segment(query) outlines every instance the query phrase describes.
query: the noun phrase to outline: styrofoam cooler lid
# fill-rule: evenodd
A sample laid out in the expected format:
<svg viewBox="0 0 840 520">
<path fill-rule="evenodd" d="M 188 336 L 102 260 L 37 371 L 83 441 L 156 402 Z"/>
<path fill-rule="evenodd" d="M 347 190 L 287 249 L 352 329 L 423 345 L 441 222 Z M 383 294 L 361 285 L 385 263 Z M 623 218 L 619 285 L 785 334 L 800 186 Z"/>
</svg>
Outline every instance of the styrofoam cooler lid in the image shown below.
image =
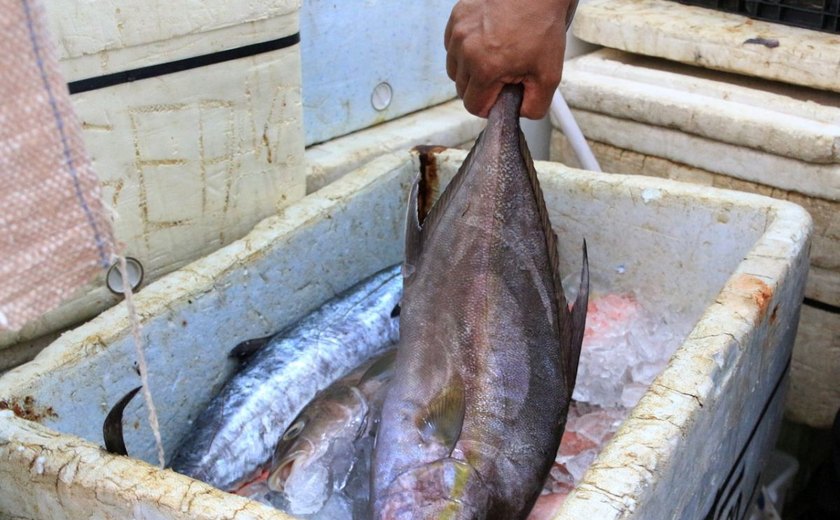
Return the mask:
<svg viewBox="0 0 840 520">
<path fill-rule="evenodd" d="M 696 136 L 708 139 L 709 148 L 720 147 L 716 142 L 758 152 L 766 159 L 778 164 L 777 172 L 753 171 L 757 163 L 716 167 L 710 164 L 704 167 L 710 171 L 739 176 L 743 172 L 743 178 L 827 200 L 840 201 L 840 94 L 814 91 L 696 68 L 608 49 L 604 49 L 566 62 L 561 89 L 571 108 L 616 120 L 645 124 L 672 133 L 681 133 L 683 140 Z M 611 140 L 591 135 L 586 136 L 616 146 L 643 151 L 651 147 L 651 132 L 624 133 Z M 733 160 L 729 154 L 713 158 L 703 149 L 694 153 L 706 155 L 705 162 Z M 682 156 L 673 160 L 691 161 Z M 690 155 L 692 150 L 687 150 L 681 155 Z"/>
<path fill-rule="evenodd" d="M 592 0 L 581 4 L 577 11 L 572 29 L 575 36 L 587 42 L 631 52 L 664 58 L 701 67 L 726 71 L 820 89 L 840 92 L 840 76 L 836 72 L 836 65 L 840 60 L 840 47 L 837 43 L 837 35 L 751 19 L 741 15 L 722 12 L 707 8 L 683 5 L 674 0 Z"/>
<path fill-rule="evenodd" d="M 199 3 L 194 2 L 153 0 L 146 1 L 136 0 L 115 3 L 104 0 L 89 0 L 83 3 L 72 0 L 45 0 L 51 33 L 58 36 L 57 41 L 64 74 L 70 82 L 78 80 L 236 48 L 256 42 L 271 40 L 298 33 L 298 16 L 285 16 L 299 11 L 300 2 L 296 0 L 255 0 L 247 2 L 231 2 L 224 0 L 206 0 Z"/>
</svg>

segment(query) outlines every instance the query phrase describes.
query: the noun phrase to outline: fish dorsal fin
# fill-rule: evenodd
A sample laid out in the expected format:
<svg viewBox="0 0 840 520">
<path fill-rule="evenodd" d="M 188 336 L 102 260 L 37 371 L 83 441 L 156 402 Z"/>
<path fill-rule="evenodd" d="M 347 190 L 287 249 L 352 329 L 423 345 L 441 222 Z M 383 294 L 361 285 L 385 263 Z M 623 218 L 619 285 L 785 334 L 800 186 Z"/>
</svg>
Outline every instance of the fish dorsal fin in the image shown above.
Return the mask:
<svg viewBox="0 0 840 520">
<path fill-rule="evenodd" d="M 551 226 L 546 205 L 534 165 L 523 134 L 520 130 L 520 148 L 536 200 L 539 218 L 544 233 L 555 292 L 557 298 L 560 326 L 561 342 L 569 346 L 561 354 L 563 361 L 563 370 L 567 394 L 570 398 L 573 391 L 580 357 L 582 341 L 585 330 L 585 325 L 588 301 L 589 282 L 588 256 L 585 240 L 583 246 L 583 260 L 580 287 L 573 308 L 569 311 L 568 304 L 562 286 L 562 279 L 559 269 L 559 258 L 556 235 Z"/>
<path fill-rule="evenodd" d="M 526 169 L 530 184 L 532 188 L 536 202 L 541 229 L 545 237 L 549 263 L 560 312 L 565 312 L 567 303 L 561 282 L 562 278 L 559 269 L 559 260 L 557 244 L 557 239 L 550 222 L 548 212 L 538 178 L 538 176 L 523 133 L 519 130 L 519 137 L 520 150 Z"/>
<path fill-rule="evenodd" d="M 570 397 L 574 388 L 585 328 L 589 293 L 589 279 L 588 256 L 586 241 L 584 240 L 583 245 L 582 264 L 580 284 L 577 296 L 571 312 L 571 338 L 569 351 L 565 353 L 566 357 L 565 365 L 568 369 L 566 376 L 566 382 L 568 394 Z"/>
<path fill-rule="evenodd" d="M 437 394 L 420 414 L 417 420 L 417 426 L 424 441 L 428 443 L 435 443 L 442 444 L 450 453 L 461 434 L 465 412 L 465 395 L 463 386 L 459 378 L 453 378 L 448 385 Z"/>
<path fill-rule="evenodd" d="M 458 192 L 466 177 L 466 173 L 470 168 L 477 150 L 481 147 L 483 131 L 477 139 L 458 171 L 425 216 L 421 214 L 419 200 L 422 196 L 424 200 L 432 194 L 420 192 L 421 188 L 422 172 L 417 178 L 412 188 L 408 206 L 408 215 L 406 221 L 406 240 L 405 255 L 407 264 L 414 265 L 422 250 L 424 238 L 430 236 L 454 196 Z M 424 159 L 421 163 L 428 163 L 430 159 Z M 425 189 L 431 189 L 430 185 Z"/>
</svg>

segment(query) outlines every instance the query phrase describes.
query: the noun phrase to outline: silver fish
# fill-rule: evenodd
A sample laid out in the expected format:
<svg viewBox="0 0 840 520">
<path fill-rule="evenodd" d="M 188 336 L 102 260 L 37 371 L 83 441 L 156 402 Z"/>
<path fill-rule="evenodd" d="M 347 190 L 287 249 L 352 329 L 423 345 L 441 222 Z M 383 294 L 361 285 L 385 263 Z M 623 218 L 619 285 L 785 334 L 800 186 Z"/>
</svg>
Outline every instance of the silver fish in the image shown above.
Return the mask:
<svg viewBox="0 0 840 520">
<path fill-rule="evenodd" d="M 284 433 L 276 449 L 268 479 L 268 488 L 284 495 L 286 511 L 295 515 L 317 513 L 334 494 L 339 494 L 348 504 L 363 496 L 363 508 L 368 502 L 368 493 L 370 445 L 378 423 L 386 385 L 391 380 L 395 350 L 391 349 L 371 362 L 367 363 L 320 392 L 303 410 Z M 362 489 L 349 489 L 348 482 L 353 474 L 360 474 Z"/>
<path fill-rule="evenodd" d="M 315 394 L 346 373 L 391 346 L 399 337 L 398 321 L 392 314 L 401 297 L 402 281 L 397 266 L 379 272 L 331 300 L 289 329 L 277 335 L 247 360 L 242 369 L 227 383 L 202 414 L 198 416 L 189 435 L 183 439 L 170 464 L 173 470 L 226 490 L 233 490 L 252 476 L 253 470 L 266 464 L 286 428 Z"/>
<path fill-rule="evenodd" d="M 413 187 L 407 220 L 404 294 L 401 304 L 401 336 L 393 380 L 387 393 L 373 455 L 372 495 L 375 519 L 510 519 L 525 518 L 537 498 L 557 452 L 573 390 L 584 327 L 588 294 L 588 271 L 585 248 L 580 291 L 570 312 L 561 285 L 556 241 L 534 167 L 518 123 L 522 86 L 505 86 L 490 113 L 487 126 L 456 175 L 424 220 L 418 213 L 418 183 Z"/>
</svg>

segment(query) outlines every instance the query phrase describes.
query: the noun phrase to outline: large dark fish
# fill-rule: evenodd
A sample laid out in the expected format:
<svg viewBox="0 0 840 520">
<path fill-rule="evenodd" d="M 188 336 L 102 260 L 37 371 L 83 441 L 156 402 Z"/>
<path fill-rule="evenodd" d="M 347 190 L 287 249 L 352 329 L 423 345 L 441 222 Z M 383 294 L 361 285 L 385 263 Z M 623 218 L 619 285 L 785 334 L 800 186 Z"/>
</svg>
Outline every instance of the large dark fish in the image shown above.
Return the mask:
<svg viewBox="0 0 840 520">
<path fill-rule="evenodd" d="M 182 441 L 171 462 L 172 469 L 225 490 L 232 490 L 252 477 L 254 469 L 268 462 L 277 443 L 289 424 L 316 393 L 369 359 L 388 348 L 399 339 L 399 322 L 392 314 L 401 297 L 402 282 L 398 267 L 392 267 L 378 273 L 331 300 L 291 328 L 279 334 L 248 358 L 242 370 L 234 376 L 195 421 L 192 430 Z"/>
<path fill-rule="evenodd" d="M 370 448 L 380 416 L 385 386 L 393 376 L 394 349 L 365 364 L 319 393 L 303 410 L 284 433 L 276 449 L 268 479 L 268 488 L 285 496 L 285 511 L 294 514 L 310 514 L 318 512 L 329 499 L 343 500 L 348 508 L 367 510 L 369 491 L 369 468 Z M 362 500 L 355 500 L 347 486 L 354 472 L 360 474 L 360 489 L 353 494 L 364 496 Z"/>
<path fill-rule="evenodd" d="M 584 327 L 588 295 L 588 267 L 585 246 L 580 291 L 570 312 L 559 280 L 557 245 L 531 158 L 519 127 L 518 115 L 522 99 L 522 86 L 505 86 L 490 113 L 487 126 L 453 180 L 423 222 L 417 208 L 418 184 L 412 191 L 408 210 L 400 339 L 393 381 L 387 393 L 373 455 L 372 494 L 374 519 L 477 518 L 524 519 L 537 498 L 557 452 L 573 390 Z"/>
</svg>

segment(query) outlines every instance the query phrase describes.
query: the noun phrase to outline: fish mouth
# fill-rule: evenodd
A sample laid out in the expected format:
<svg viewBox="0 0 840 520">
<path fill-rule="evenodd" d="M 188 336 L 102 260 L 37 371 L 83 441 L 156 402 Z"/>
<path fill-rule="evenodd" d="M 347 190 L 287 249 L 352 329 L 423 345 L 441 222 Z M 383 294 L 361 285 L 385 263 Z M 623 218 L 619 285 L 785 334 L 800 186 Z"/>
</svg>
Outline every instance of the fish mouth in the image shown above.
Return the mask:
<svg viewBox="0 0 840 520">
<path fill-rule="evenodd" d="M 287 481 L 294 470 L 296 464 L 301 462 L 307 458 L 308 454 L 304 450 L 299 450 L 287 455 L 278 463 L 270 474 L 267 481 L 269 489 L 276 492 L 283 492 Z"/>
</svg>

